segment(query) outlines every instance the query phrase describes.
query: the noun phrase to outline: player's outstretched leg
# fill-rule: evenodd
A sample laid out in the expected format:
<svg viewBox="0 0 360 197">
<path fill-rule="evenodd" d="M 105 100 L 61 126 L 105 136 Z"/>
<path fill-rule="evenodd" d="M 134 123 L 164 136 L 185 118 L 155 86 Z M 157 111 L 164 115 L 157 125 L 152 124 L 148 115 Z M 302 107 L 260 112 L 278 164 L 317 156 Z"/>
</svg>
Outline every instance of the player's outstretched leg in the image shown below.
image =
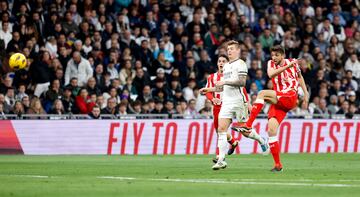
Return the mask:
<svg viewBox="0 0 360 197">
<path fill-rule="evenodd" d="M 264 105 L 265 100 L 270 103 L 272 104 L 276 104 L 277 102 L 276 92 L 273 90 L 263 90 L 261 91 L 260 91 L 254 103 L 253 104 L 251 112 L 248 120 L 245 125 L 240 126 L 238 129 L 233 129 L 236 131 L 241 132 L 250 133 L 251 129 L 252 129 L 252 125 L 254 121 L 258 115 L 261 111 Z"/>
<path fill-rule="evenodd" d="M 240 132 L 246 137 L 255 140 L 260 144 L 262 151 L 263 154 L 266 155 L 269 153 L 269 144 L 267 139 L 263 137 L 260 136 L 254 129 L 250 129 L 250 131 L 246 132 L 239 127 L 232 127 L 232 129 L 238 132 Z"/>
<path fill-rule="evenodd" d="M 274 118 L 271 118 L 268 123 L 269 127 L 269 132 L 268 130 L 269 136 L 269 140 L 270 150 L 274 160 L 274 166 L 272 170 L 270 171 L 275 172 L 281 172 L 283 169 L 282 165 L 280 161 L 280 147 L 278 141 L 277 134 L 277 130 L 279 125 L 278 121 Z"/>
</svg>

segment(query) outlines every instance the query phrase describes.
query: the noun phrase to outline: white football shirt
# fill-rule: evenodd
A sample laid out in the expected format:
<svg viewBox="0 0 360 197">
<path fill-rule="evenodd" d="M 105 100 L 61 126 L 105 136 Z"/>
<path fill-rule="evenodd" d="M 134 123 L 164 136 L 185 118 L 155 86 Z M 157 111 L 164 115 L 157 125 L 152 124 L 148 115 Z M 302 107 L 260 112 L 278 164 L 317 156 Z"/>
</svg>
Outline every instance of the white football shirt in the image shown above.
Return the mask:
<svg viewBox="0 0 360 197">
<path fill-rule="evenodd" d="M 244 75 L 246 76 L 248 71 L 246 63 L 242 60 L 241 59 L 237 59 L 237 60 L 232 61 L 225 64 L 223 68 L 223 80 L 228 81 L 234 81 L 239 80 L 239 75 Z M 240 86 L 236 86 L 224 85 L 223 95 L 222 100 L 223 105 L 237 103 L 246 101 L 246 98 L 242 88 Z"/>
</svg>

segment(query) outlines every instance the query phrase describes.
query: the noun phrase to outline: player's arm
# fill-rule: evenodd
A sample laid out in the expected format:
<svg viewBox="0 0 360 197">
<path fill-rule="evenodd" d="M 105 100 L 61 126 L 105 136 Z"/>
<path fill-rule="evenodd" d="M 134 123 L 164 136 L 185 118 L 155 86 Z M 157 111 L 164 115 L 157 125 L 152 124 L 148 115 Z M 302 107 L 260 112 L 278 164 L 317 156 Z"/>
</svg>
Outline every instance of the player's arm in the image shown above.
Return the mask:
<svg viewBox="0 0 360 197">
<path fill-rule="evenodd" d="M 211 100 L 215 97 L 213 97 L 213 92 L 216 92 L 216 87 L 214 87 L 210 84 L 213 84 L 213 77 L 211 74 L 207 79 L 207 83 L 205 87 L 200 89 L 199 92 L 204 95 L 206 95 L 207 99 Z"/>
<path fill-rule="evenodd" d="M 206 87 L 202 88 L 199 90 L 201 94 L 205 94 L 208 99 L 211 100 L 212 96 L 213 97 L 212 93 L 215 92 L 216 92 L 216 88 L 214 87 Z"/>
<path fill-rule="evenodd" d="M 224 81 L 224 85 L 235 86 L 240 87 L 238 86 L 243 87 L 247 84 L 246 83 L 247 73 L 243 74 L 240 73 L 238 76 L 238 79 L 233 81 L 228 81 L 230 80 Z"/>
<path fill-rule="evenodd" d="M 246 85 L 247 73 L 247 66 L 245 62 L 242 61 L 238 63 L 236 68 L 235 68 L 238 75 L 237 79 L 235 80 L 229 81 L 231 80 L 226 80 L 224 81 L 224 85 L 234 86 L 239 87 L 244 87 Z"/>
<path fill-rule="evenodd" d="M 304 92 L 304 102 L 307 103 L 309 99 L 309 93 L 308 93 L 306 85 L 303 77 L 301 73 L 302 72 L 298 72 L 299 78 L 299 84 L 300 86 Z"/>
<path fill-rule="evenodd" d="M 298 62 L 295 60 L 291 62 L 287 65 L 283 67 L 282 67 L 275 69 L 270 67 L 272 66 L 268 66 L 267 71 L 267 75 L 268 73 L 269 78 L 273 78 L 275 77 L 286 70 L 287 69 L 292 67 Z"/>
</svg>

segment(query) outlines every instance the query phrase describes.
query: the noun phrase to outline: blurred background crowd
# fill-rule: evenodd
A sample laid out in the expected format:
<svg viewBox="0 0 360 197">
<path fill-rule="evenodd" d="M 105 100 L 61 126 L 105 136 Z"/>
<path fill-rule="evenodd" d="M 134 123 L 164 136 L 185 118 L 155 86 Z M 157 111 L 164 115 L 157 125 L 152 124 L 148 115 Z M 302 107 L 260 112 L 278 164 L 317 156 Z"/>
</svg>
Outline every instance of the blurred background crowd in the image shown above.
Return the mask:
<svg viewBox="0 0 360 197">
<path fill-rule="evenodd" d="M 228 40 L 235 39 L 241 43 L 241 58 L 247 62 L 248 70 L 247 90 L 253 101 L 260 90 L 273 87 L 266 73 L 267 62 L 270 58 L 269 50 L 271 46 L 279 44 L 285 48 L 287 58 L 299 58 L 299 64 L 311 95 L 309 105 L 299 100 L 298 107 L 288 114 L 295 116 L 304 116 L 315 114 L 325 117 L 337 114 L 350 118 L 359 113 L 359 101 L 360 64 L 359 60 L 360 44 L 360 5 L 358 0 L 176 0 L 15 0 L 0 0 L 0 73 L 1 77 L 0 92 L 0 116 L 6 114 L 16 114 L 20 119 L 23 114 L 90 114 L 95 117 L 97 113 L 118 115 L 135 114 L 182 114 L 195 116 L 199 115 L 212 116 L 212 103 L 199 93 L 199 89 L 205 86 L 209 74 L 217 71 L 217 55 L 226 53 L 223 43 Z M 22 52 L 28 59 L 28 67 L 24 70 L 12 71 L 8 65 L 8 59 L 13 52 Z"/>
</svg>

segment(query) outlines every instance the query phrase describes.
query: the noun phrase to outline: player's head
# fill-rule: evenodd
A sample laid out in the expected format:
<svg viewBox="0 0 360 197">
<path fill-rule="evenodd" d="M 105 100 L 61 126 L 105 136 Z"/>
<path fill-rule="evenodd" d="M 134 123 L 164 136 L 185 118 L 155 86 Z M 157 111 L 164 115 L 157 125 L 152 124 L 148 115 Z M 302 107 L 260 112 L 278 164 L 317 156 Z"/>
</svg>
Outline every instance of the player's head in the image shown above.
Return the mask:
<svg viewBox="0 0 360 197">
<path fill-rule="evenodd" d="M 228 62 L 229 60 L 229 58 L 225 55 L 221 54 L 223 55 L 219 55 L 217 63 L 218 69 L 220 72 L 221 73 L 223 72 L 223 68 L 224 64 Z"/>
<path fill-rule="evenodd" d="M 279 45 L 276 45 L 274 46 L 270 49 L 271 55 L 272 60 L 277 64 L 279 64 L 285 57 L 285 52 L 284 48 Z"/>
<path fill-rule="evenodd" d="M 231 40 L 227 42 L 227 54 L 230 61 L 238 59 L 240 56 L 240 46 L 238 42 L 234 40 Z"/>
</svg>

